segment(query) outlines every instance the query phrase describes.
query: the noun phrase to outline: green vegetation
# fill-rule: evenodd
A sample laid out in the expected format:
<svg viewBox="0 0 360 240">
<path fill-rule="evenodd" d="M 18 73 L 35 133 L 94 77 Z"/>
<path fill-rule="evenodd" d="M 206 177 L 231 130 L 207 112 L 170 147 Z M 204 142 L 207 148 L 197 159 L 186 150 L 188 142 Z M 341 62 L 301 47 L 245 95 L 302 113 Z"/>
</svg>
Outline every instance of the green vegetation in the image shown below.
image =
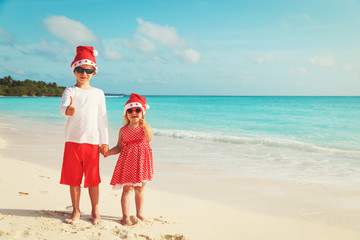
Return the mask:
<svg viewBox="0 0 360 240">
<path fill-rule="evenodd" d="M 0 78 L 0 95 L 7 96 L 62 96 L 63 90 L 64 92 L 65 87 L 59 86 L 54 82 L 46 83 L 42 81 L 33 81 L 26 79 L 25 81 L 13 80 L 10 75 L 4 78 Z"/>
</svg>

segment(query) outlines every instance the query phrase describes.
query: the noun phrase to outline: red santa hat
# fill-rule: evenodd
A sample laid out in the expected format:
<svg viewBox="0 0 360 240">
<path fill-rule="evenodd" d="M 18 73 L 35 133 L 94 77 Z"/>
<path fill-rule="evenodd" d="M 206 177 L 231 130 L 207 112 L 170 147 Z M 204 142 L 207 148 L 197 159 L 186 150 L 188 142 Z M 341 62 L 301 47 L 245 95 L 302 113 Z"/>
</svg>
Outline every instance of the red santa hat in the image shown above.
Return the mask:
<svg viewBox="0 0 360 240">
<path fill-rule="evenodd" d="M 96 63 L 95 55 L 96 57 L 98 54 L 97 50 L 93 50 L 95 49 L 91 46 L 78 46 L 76 52 L 77 50 L 77 53 L 74 60 L 71 64 L 72 71 L 74 72 L 74 69 L 79 66 L 85 64 L 93 66 L 95 69 L 94 75 L 97 73 L 98 69 Z"/>
<path fill-rule="evenodd" d="M 146 114 L 146 109 L 149 109 L 150 107 L 150 106 L 146 104 L 146 98 L 140 95 L 132 93 L 130 96 L 129 100 L 126 103 L 124 109 L 124 114 L 126 114 L 127 109 L 132 108 L 136 108 L 138 107 L 142 109 L 144 117 Z"/>
</svg>

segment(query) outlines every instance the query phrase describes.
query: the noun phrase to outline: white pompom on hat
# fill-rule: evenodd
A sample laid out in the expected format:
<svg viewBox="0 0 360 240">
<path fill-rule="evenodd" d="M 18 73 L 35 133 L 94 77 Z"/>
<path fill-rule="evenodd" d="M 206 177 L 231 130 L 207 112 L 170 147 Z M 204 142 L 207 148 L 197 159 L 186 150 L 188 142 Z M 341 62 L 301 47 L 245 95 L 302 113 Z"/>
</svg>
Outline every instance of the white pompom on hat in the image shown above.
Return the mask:
<svg viewBox="0 0 360 240">
<path fill-rule="evenodd" d="M 72 73 L 73 71 L 74 73 L 74 69 L 79 66 L 85 64 L 93 66 L 95 69 L 94 75 L 96 74 L 98 70 L 95 57 L 96 56 L 98 55 L 98 51 L 96 50 L 91 46 L 78 46 L 76 50 L 77 53 L 74 60 L 71 64 Z"/>
<path fill-rule="evenodd" d="M 144 117 L 146 114 L 146 109 L 149 109 L 150 107 L 150 106 L 146 104 L 146 98 L 140 95 L 132 93 L 130 96 L 129 100 L 126 103 L 124 107 L 124 114 L 126 114 L 127 109 L 134 108 L 138 107 L 142 109 Z"/>
</svg>

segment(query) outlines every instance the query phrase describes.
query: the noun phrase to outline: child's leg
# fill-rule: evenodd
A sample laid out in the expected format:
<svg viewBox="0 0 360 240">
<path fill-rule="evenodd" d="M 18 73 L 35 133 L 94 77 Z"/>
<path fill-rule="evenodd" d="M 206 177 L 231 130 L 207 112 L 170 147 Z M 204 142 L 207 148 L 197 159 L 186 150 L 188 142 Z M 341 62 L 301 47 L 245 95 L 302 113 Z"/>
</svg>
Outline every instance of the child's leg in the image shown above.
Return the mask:
<svg viewBox="0 0 360 240">
<path fill-rule="evenodd" d="M 146 183 L 143 183 L 141 187 L 135 187 L 135 200 L 136 206 L 137 218 L 138 218 L 143 221 L 145 221 L 145 218 L 143 216 L 143 210 L 144 194 L 144 190 Z"/>
<path fill-rule="evenodd" d="M 131 225 L 130 216 L 129 211 L 130 213 L 130 199 L 133 188 L 132 186 L 124 186 L 123 189 L 122 197 L 121 198 L 121 202 L 123 218 L 122 217 L 121 224 L 124 225 Z"/>
<path fill-rule="evenodd" d="M 99 224 L 101 220 L 98 208 L 99 198 L 99 186 L 95 187 L 89 187 L 89 194 L 91 202 L 92 208 L 92 220 L 94 225 L 98 225 Z"/>
<path fill-rule="evenodd" d="M 73 211 L 72 215 L 70 219 L 65 219 L 65 222 L 68 223 L 72 224 L 77 220 L 80 218 L 80 195 L 81 191 L 80 186 L 70 186 L 70 192 L 73 209 Z"/>
</svg>

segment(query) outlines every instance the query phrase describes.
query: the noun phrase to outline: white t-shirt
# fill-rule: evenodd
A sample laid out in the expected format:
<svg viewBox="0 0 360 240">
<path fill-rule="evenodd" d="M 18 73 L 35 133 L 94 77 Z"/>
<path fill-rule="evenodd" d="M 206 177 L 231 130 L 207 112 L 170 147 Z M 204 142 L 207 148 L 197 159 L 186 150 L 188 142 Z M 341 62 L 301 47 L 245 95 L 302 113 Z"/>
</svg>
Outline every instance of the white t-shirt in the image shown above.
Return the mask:
<svg viewBox="0 0 360 240">
<path fill-rule="evenodd" d="M 96 87 L 88 90 L 84 90 L 75 86 L 72 86 L 65 89 L 62 96 L 60 111 L 66 118 L 65 138 L 67 142 L 98 144 L 108 144 L 108 122 L 104 92 Z M 75 114 L 72 116 L 66 116 L 65 113 L 66 109 L 70 104 L 70 96 L 72 96 L 75 109 Z"/>
</svg>

